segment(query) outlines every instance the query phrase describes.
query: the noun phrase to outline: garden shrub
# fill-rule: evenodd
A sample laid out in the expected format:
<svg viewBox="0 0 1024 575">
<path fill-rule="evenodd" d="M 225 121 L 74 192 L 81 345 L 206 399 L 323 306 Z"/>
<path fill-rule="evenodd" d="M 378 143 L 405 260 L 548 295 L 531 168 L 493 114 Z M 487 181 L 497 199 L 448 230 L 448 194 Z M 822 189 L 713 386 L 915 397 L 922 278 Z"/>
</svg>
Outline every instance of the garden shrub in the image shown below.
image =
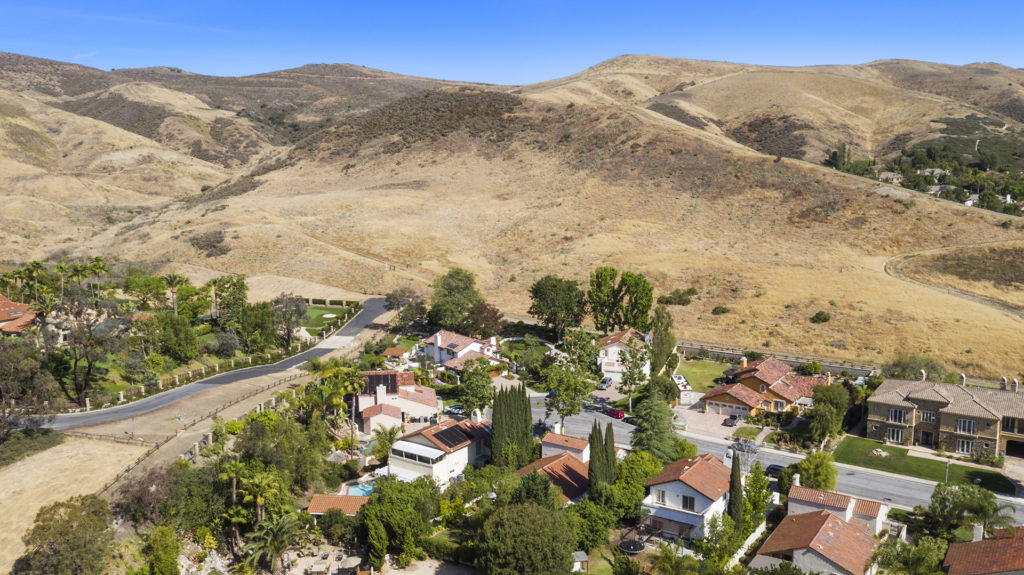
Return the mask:
<svg viewBox="0 0 1024 575">
<path fill-rule="evenodd" d="M 313 305 L 324 305 L 326 304 L 326 300 L 321 298 L 314 298 L 310 300 Z"/>
<path fill-rule="evenodd" d="M 712 315 L 721 315 L 729 312 L 730 310 L 728 307 L 719 305 L 715 307 L 711 310 Z"/>
<path fill-rule="evenodd" d="M 347 304 L 348 303 L 343 300 L 333 300 L 333 299 L 328 301 L 329 305 L 334 306 L 346 306 Z"/>
</svg>

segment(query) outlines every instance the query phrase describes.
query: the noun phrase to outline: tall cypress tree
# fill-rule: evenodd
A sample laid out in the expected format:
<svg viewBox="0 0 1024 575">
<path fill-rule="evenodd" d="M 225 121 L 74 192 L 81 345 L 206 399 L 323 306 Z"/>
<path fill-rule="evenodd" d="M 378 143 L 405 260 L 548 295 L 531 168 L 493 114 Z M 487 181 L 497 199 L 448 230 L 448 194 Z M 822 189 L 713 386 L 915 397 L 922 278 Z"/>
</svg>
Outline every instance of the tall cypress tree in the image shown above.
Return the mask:
<svg viewBox="0 0 1024 575">
<path fill-rule="evenodd" d="M 597 484 L 607 482 L 607 477 L 605 471 L 605 460 L 606 452 L 600 426 L 596 418 L 593 423 L 589 438 L 590 450 L 589 471 L 588 475 L 590 483 L 590 488 L 592 491 Z"/>
<path fill-rule="evenodd" d="M 517 443 L 519 456 L 518 467 L 522 467 L 531 462 L 534 451 L 534 441 L 529 397 L 524 384 L 520 384 L 517 388 L 513 388 L 509 393 L 509 400 L 512 405 L 509 417 L 514 421 L 513 426 L 516 431 L 513 441 Z"/>
<path fill-rule="evenodd" d="M 612 423 L 608 422 L 604 436 L 604 442 L 605 454 L 604 458 L 605 472 L 605 481 L 610 484 L 616 482 L 616 469 L 617 459 L 615 451 L 614 434 Z"/>
<path fill-rule="evenodd" d="M 730 486 L 730 493 L 728 505 L 728 512 L 735 525 L 742 527 L 744 510 L 743 490 L 739 458 L 735 453 L 733 453 Z"/>
</svg>

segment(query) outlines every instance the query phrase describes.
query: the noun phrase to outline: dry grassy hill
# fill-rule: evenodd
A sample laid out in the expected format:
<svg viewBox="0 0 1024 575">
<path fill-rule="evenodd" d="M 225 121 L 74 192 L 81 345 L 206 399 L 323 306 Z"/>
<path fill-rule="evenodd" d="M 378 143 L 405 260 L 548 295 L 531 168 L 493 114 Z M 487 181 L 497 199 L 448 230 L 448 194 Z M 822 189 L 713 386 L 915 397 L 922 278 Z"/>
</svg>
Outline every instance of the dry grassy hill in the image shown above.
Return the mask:
<svg viewBox="0 0 1024 575">
<path fill-rule="evenodd" d="M 171 183 L 192 177 L 192 191 L 167 193 L 139 181 L 117 187 L 127 205 L 149 196 L 154 202 L 113 222 L 65 206 L 72 200 L 27 189 L 15 201 L 49 201 L 72 212 L 87 224 L 55 236 L 57 225 L 2 230 L 15 260 L 47 257 L 70 236 L 75 254 L 106 252 L 127 260 L 155 262 L 179 269 L 217 270 L 295 278 L 364 293 L 380 293 L 398 285 L 425 286 L 452 264 L 474 269 L 487 296 L 511 313 L 525 313 L 529 284 L 548 272 L 583 280 L 592 268 L 606 263 L 647 273 L 659 292 L 694 286 L 701 290 L 698 302 L 674 310 L 681 335 L 689 338 L 879 362 L 900 351 L 928 351 L 954 367 L 983 376 L 1020 372 L 1021 316 L 885 273 L 885 260 L 905 253 L 1024 240 L 1023 224 L 997 214 L 968 208 L 819 167 L 816 156 L 837 140 L 880 155 L 896 141 L 937 136 L 940 118 L 982 114 L 1003 118 L 996 103 L 983 107 L 929 90 L 881 65 L 787 69 L 633 56 L 606 62 L 572 77 L 531 86 L 503 87 L 455 85 L 345 66 L 316 66 L 246 78 L 209 79 L 163 68 L 99 74 L 95 88 L 53 101 L 36 88 L 5 95 L 33 102 L 12 124 L 40 123 L 40 117 L 77 118 L 81 133 L 118 134 L 124 151 L 145 141 L 157 158 L 185 158 L 185 163 L 161 169 Z M 183 138 L 167 124 L 191 116 L 208 126 L 232 111 L 261 149 L 245 161 L 208 162 L 183 148 Z M 108 101 L 115 97 L 173 112 L 149 138 L 64 111 L 75 103 Z M 55 179 L 64 168 L 32 157 L 62 158 L 62 152 L 28 153 L 43 146 L 13 146 L 7 133 L 2 161 Z M 0 71 L 0 87 L 61 86 L 68 80 L 33 80 Z M 781 142 L 804 154 L 809 163 L 756 151 Z M 284 128 L 240 111 L 257 110 L 263 103 L 283 113 Z M 60 151 L 74 138 L 41 129 Z M 807 319 L 821 308 L 832 313 L 832 322 L 812 325 Z M 1006 130 L 1020 129 L 1011 116 L 1005 116 Z M 244 144 L 220 143 L 226 154 Z M 81 173 L 75 181 L 94 182 L 92 173 Z M 732 312 L 711 315 L 720 304 Z M 951 73 L 951 82 L 971 82 Z"/>
</svg>

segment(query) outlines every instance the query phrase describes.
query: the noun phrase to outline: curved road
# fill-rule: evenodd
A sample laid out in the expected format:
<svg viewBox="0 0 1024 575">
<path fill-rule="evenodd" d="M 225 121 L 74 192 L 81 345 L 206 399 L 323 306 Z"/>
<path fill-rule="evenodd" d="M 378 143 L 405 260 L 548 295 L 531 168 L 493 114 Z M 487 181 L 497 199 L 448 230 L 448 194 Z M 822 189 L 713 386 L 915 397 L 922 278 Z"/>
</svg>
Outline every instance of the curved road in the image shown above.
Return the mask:
<svg viewBox="0 0 1024 575">
<path fill-rule="evenodd" d="M 219 374 L 133 402 L 118 406 L 86 412 L 58 415 L 46 426 L 60 430 L 111 422 L 133 417 L 168 406 L 178 401 L 201 393 L 208 390 L 212 387 L 226 385 L 248 379 L 278 373 L 299 366 L 309 358 L 323 356 L 345 345 L 382 314 L 386 312 L 384 298 L 372 298 L 365 301 L 362 310 L 336 333 L 311 349 L 273 364 L 250 367 Z"/>
</svg>

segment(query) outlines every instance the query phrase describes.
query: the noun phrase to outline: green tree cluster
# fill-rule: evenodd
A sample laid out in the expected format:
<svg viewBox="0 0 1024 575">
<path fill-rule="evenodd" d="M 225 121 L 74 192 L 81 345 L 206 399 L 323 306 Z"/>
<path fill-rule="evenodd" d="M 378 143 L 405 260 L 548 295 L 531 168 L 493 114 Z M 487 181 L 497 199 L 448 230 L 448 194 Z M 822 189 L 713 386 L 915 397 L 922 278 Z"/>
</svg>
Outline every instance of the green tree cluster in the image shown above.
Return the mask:
<svg viewBox="0 0 1024 575">
<path fill-rule="evenodd" d="M 602 266 L 591 272 L 589 289 L 587 299 L 593 319 L 598 330 L 606 333 L 618 327 L 631 327 L 646 332 L 650 324 L 650 312 L 653 301 L 653 288 L 643 275 L 628 271 L 622 272 L 621 278 L 616 268 L 609 266 Z"/>
<path fill-rule="evenodd" d="M 603 433 L 597 420 L 595 419 L 589 436 L 590 458 L 588 471 L 591 488 L 599 484 L 612 485 L 616 479 L 616 467 L 617 461 L 614 446 L 614 430 L 610 421 L 607 425 L 606 431 Z"/>
<path fill-rule="evenodd" d="M 533 427 L 529 399 L 524 384 L 498 390 L 495 395 L 492 419 L 492 452 L 496 464 L 509 469 L 518 469 L 529 463 L 534 450 Z"/>
<path fill-rule="evenodd" d="M 483 575 L 521 575 L 526 573 L 542 575 L 555 575 L 569 572 L 572 565 L 571 555 L 576 542 L 573 532 L 569 527 L 565 514 L 530 503 L 518 505 L 511 505 L 496 510 L 486 520 L 480 533 L 479 549 L 477 565 Z"/>
<path fill-rule="evenodd" d="M 80 575 L 99 575 L 106 572 L 108 565 L 108 558 L 112 550 L 113 534 L 111 529 L 112 515 L 108 503 L 96 495 L 82 495 L 43 507 L 38 512 L 32 527 L 21 537 L 27 549 L 19 564 L 18 572 L 33 575 L 49 575 L 61 573 Z"/>
<path fill-rule="evenodd" d="M 483 299 L 476 287 L 474 274 L 462 268 L 455 267 L 451 269 L 445 274 L 437 278 L 432 285 L 433 291 L 430 298 L 431 304 L 428 314 L 428 320 L 433 324 L 448 329 L 456 330 L 461 328 L 471 308 L 478 303 L 482 303 Z"/>
<path fill-rule="evenodd" d="M 530 294 L 532 302 L 529 311 L 530 315 L 538 319 L 561 340 L 567 329 L 580 326 L 587 311 L 587 300 L 586 293 L 578 286 L 578 282 L 551 275 L 547 275 L 535 282 L 530 289 Z"/>
</svg>

